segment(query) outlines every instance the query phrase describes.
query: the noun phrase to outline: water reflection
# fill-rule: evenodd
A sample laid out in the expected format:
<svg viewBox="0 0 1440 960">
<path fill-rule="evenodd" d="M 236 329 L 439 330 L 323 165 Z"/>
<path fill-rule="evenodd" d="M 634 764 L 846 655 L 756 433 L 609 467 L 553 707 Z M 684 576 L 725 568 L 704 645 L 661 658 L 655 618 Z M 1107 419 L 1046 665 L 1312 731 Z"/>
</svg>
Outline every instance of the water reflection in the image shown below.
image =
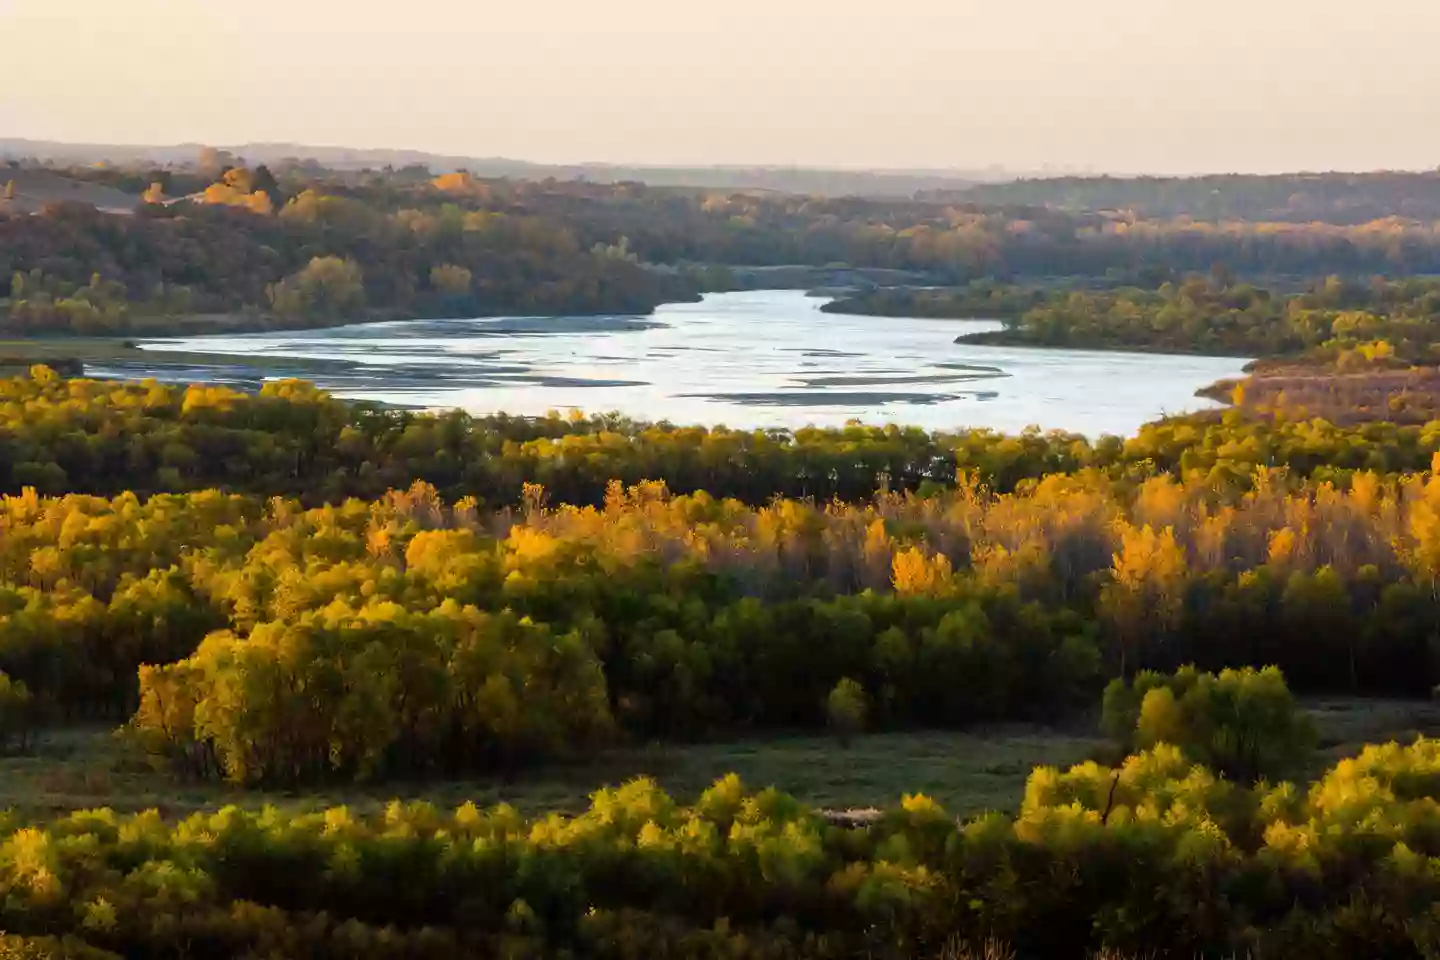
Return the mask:
<svg viewBox="0 0 1440 960">
<path fill-rule="evenodd" d="M 737 426 L 840 425 L 851 419 L 912 424 L 934 429 L 985 426 L 1014 432 L 1030 424 L 1085 432 L 1128 434 L 1151 418 L 1212 405 L 1193 396 L 1195 389 L 1241 371 L 1242 359 L 956 345 L 957 333 L 995 328 L 994 322 L 845 316 L 820 313 L 821 301 L 790 290 L 709 295 L 703 303 L 665 306 L 652 317 L 528 318 L 422 321 L 358 325 L 325 330 L 145 342 L 146 360 L 105 371 L 117 375 L 151 374 L 166 380 L 245 383 L 268 377 L 303 376 L 342 396 L 416 405 L 533 415 L 551 410 L 619 411 L 639 418 Z M 247 364 L 167 364 L 163 354 L 177 351 L 246 356 Z M 254 358 L 273 359 L 274 364 L 254 365 Z"/>
</svg>

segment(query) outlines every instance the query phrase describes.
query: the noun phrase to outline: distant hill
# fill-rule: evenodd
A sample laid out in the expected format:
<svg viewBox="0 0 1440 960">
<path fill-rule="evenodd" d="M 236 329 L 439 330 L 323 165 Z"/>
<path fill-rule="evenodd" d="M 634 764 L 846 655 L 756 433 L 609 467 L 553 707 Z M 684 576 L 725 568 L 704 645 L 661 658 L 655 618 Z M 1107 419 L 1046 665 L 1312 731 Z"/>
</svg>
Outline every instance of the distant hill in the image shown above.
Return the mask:
<svg viewBox="0 0 1440 960">
<path fill-rule="evenodd" d="M 921 191 L 960 191 L 979 182 L 1005 178 L 1003 171 L 976 172 L 907 170 L 877 171 L 767 166 L 641 166 L 595 163 L 552 165 L 494 157 L 470 157 L 405 150 L 312 146 L 287 143 L 250 143 L 216 148 L 252 164 L 263 163 L 273 165 L 311 160 L 337 170 L 422 165 L 437 173 L 466 169 L 480 177 L 505 177 L 530 180 L 588 180 L 600 183 L 638 181 L 657 186 L 772 190 L 778 192 L 838 196 L 909 197 Z M 30 158 L 68 164 L 149 162 L 161 165 L 194 164 L 205 146 L 191 143 L 168 146 L 77 144 L 0 137 L 0 160 Z"/>
<path fill-rule="evenodd" d="M 643 182 L 651 186 L 756 191 L 883 200 L 910 199 L 951 204 L 975 204 L 1000 207 L 1045 207 L 1072 212 L 1123 212 L 1143 218 L 1312 222 L 1351 225 L 1394 216 L 1429 222 L 1440 219 L 1440 170 L 1207 175 L 1180 177 L 1064 174 L 1058 171 L 1026 175 L 995 168 L 981 171 L 933 170 L 861 170 L 811 167 L 622 165 L 602 163 L 547 164 L 497 157 L 471 157 L 398 149 L 371 149 L 264 142 L 215 147 L 192 143 L 164 146 L 81 144 L 0 137 L 0 161 L 32 159 L 61 166 L 108 163 L 194 169 L 204 152 L 219 151 L 209 162 L 263 164 L 276 168 L 313 164 L 340 171 L 424 166 L 434 174 L 466 169 L 478 177 L 538 181 Z M 135 198 L 113 192 L 89 201 L 119 209 L 134 209 Z M 59 185 L 34 189 L 37 196 L 58 200 Z M 99 187 L 66 186 L 65 190 L 103 190 Z"/>
<path fill-rule="evenodd" d="M 77 202 L 91 205 L 103 211 L 117 213 L 133 213 L 140 203 L 139 197 L 105 186 L 71 179 L 48 171 L 33 169 L 8 169 L 0 164 L 0 190 L 5 190 L 8 184 L 14 184 L 14 198 L 6 199 L 5 193 L 0 193 L 0 213 L 33 213 L 46 203 L 63 202 Z"/>
<path fill-rule="evenodd" d="M 956 191 L 942 191 L 929 195 L 930 199 L 967 201 L 988 204 L 1044 206 L 1072 211 L 1126 211 L 1148 218 L 1190 217 L 1202 220 L 1244 219 L 1253 221 L 1320 222 L 1350 225 L 1395 216 L 1425 221 L 1440 220 L 1440 170 L 1417 172 L 1399 171 L 1304 173 L 1269 175 L 1216 175 L 1192 177 L 1060 177 L 975 185 Z"/>
</svg>

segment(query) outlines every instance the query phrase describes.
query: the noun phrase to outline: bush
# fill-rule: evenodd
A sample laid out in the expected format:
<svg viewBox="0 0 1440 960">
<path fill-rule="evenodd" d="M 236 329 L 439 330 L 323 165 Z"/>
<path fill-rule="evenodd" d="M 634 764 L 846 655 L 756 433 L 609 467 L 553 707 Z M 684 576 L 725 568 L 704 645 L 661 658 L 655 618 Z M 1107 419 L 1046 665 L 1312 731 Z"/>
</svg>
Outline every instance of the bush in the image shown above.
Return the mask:
<svg viewBox="0 0 1440 960">
<path fill-rule="evenodd" d="M 84 944 L 125 957 L 296 957 L 335 958 L 569 957 L 899 958 L 959 956 L 958 944 L 996 937 L 1022 957 L 1082 957 L 1101 949 L 1121 956 L 1434 957 L 1440 938 L 1435 797 L 1440 791 L 1440 740 L 1378 746 L 1341 762 L 1307 789 L 1288 783 L 1266 789 L 1224 780 L 1167 744 L 1131 757 L 1117 771 L 1092 763 L 1033 771 L 1018 816 L 992 814 L 962 825 L 924 796 L 910 796 L 862 828 L 844 829 L 773 789 L 750 793 L 737 776 L 725 777 L 686 808 L 646 779 L 594 793 L 589 811 L 524 818 L 509 806 L 441 812 L 429 804 L 395 802 L 373 817 L 341 807 L 318 813 L 228 808 L 169 823 L 154 811 L 130 816 L 94 809 L 36 825 L 0 824 L 0 928 L 23 937 L 68 937 L 80 940 L 0 940 L 0 958 L 88 957 Z"/>
<path fill-rule="evenodd" d="M 119 955 L 92 947 L 70 938 L 59 939 L 50 937 L 30 938 L 0 935 L 0 960 L 120 960 Z"/>
<path fill-rule="evenodd" d="M 827 696 L 826 713 L 829 726 L 843 745 L 848 745 L 852 737 L 865 731 L 868 717 L 868 701 L 863 687 L 857 682 L 849 678 L 842 678 Z"/>
<path fill-rule="evenodd" d="M 1142 670 L 1131 683 L 1116 678 L 1106 689 L 1103 702 L 1103 724 L 1107 734 L 1127 751 L 1144 750 L 1164 742 L 1180 748 L 1191 758 L 1238 780 L 1278 779 L 1301 769 L 1316 744 L 1313 722 L 1297 705 L 1278 668 L 1226 670 L 1217 675 L 1185 667 L 1171 675 Z"/>
<path fill-rule="evenodd" d="M 490 614 L 448 602 L 427 613 L 412 613 L 392 603 L 370 603 L 355 610 L 339 602 L 290 624 L 264 623 L 243 640 L 226 630 L 210 635 L 189 660 L 141 671 L 141 705 L 128 731 L 153 757 L 168 759 L 194 774 L 219 773 L 238 783 L 291 783 L 337 773 L 362 778 L 395 771 L 463 772 L 513 767 L 521 761 L 565 754 L 604 742 L 612 729 L 603 673 L 592 649 L 572 633 L 557 637 L 549 629 L 508 613 Z"/>
</svg>

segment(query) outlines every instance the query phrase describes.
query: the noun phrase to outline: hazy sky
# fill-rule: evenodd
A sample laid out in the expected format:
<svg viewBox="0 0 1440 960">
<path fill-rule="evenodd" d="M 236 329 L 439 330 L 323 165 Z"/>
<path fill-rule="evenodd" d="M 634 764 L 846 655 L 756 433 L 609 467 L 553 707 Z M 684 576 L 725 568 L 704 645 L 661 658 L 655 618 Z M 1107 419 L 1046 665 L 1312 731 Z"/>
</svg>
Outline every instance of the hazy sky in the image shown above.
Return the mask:
<svg viewBox="0 0 1440 960">
<path fill-rule="evenodd" d="M 1057 166 L 1128 172 L 1313 169 L 1432 168 L 1440 164 L 1440 0 L 575 0 L 0 0 L 0 136 L 115 143 L 286 141 L 416 149 L 556 162 L 745 163 L 948 168 Z"/>
</svg>

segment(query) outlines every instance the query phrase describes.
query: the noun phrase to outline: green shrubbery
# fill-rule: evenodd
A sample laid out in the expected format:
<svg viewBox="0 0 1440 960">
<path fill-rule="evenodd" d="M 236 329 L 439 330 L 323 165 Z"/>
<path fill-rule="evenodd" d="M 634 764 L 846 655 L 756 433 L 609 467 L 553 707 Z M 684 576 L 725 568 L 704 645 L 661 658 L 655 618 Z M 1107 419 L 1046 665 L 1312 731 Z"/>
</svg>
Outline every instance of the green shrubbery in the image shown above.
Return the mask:
<svg viewBox="0 0 1440 960">
<path fill-rule="evenodd" d="M 1102 723 L 1108 735 L 1126 750 L 1146 750 L 1164 742 L 1176 746 L 1192 759 L 1239 780 L 1277 779 L 1296 773 L 1302 766 L 1316 743 L 1313 722 L 1297 705 L 1278 669 L 1227 669 L 1216 675 L 1185 667 L 1170 676 L 1144 670 L 1131 681 L 1118 678 L 1110 683 L 1104 694 Z"/>
<path fill-rule="evenodd" d="M 843 745 L 848 745 L 851 738 L 865 730 L 868 721 L 869 711 L 868 699 L 863 687 L 855 681 L 847 677 L 839 680 L 826 699 L 826 717 L 830 728 Z"/>
<path fill-rule="evenodd" d="M 91 947 L 76 937 L 55 938 L 51 937 L 22 937 L 0 934 L 0 960 L 121 960 L 118 954 Z"/>
<path fill-rule="evenodd" d="M 0 926 L 22 936 L 71 936 L 126 957 L 274 955 L 332 957 L 574 956 L 937 957 L 954 942 L 1012 942 L 1021 956 L 1078 957 L 1101 947 L 1138 955 L 1430 957 L 1440 934 L 1440 846 L 1435 797 L 1440 791 L 1440 743 L 1423 739 L 1412 746 L 1377 746 L 1339 764 L 1307 790 L 1289 784 L 1256 787 L 1225 781 L 1169 745 L 1138 753 L 1115 771 L 1092 764 L 1033 772 L 1017 817 L 991 816 L 960 825 L 925 797 L 909 797 L 869 828 L 839 828 L 775 790 L 749 793 L 734 776 L 719 781 L 690 807 L 680 806 L 646 780 L 598 792 L 586 814 L 525 820 L 510 808 L 439 812 L 425 804 L 393 804 L 381 817 L 360 818 L 341 808 L 315 814 L 249 813 L 232 808 L 168 824 L 152 813 L 131 817 L 91 811 L 0 836 Z"/>
<path fill-rule="evenodd" d="M 457 773 L 477 769 L 508 768 L 590 748 L 611 739 L 612 722 L 601 665 L 594 650 L 576 633 L 556 637 L 549 629 L 508 613 L 490 614 L 449 601 L 423 614 L 392 603 L 372 603 L 355 610 L 338 601 L 291 624 L 261 623 L 244 639 L 225 631 L 206 638 L 193 657 L 166 667 L 141 667 L 142 702 L 131 727 L 141 746 L 190 773 L 223 775 L 237 782 L 296 782 L 337 773 L 359 778 L 400 771 Z"/>
</svg>

